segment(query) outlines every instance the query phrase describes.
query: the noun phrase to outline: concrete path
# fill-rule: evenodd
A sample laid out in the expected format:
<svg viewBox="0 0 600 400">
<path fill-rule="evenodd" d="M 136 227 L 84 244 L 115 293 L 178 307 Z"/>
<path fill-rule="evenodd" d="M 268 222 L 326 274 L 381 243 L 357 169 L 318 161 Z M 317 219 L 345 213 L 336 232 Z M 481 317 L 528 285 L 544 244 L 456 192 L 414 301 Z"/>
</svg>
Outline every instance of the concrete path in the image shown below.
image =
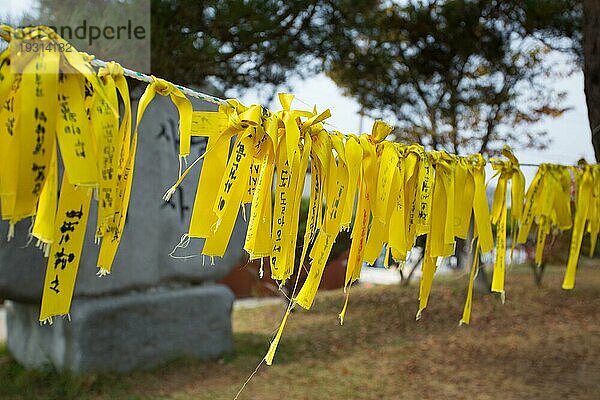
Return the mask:
<svg viewBox="0 0 600 400">
<path fill-rule="evenodd" d="M 364 266 L 361 271 L 360 279 L 358 280 L 359 284 L 368 284 L 388 285 L 399 284 L 401 280 L 400 272 L 396 269 L 389 269 L 372 267 Z"/>
<path fill-rule="evenodd" d="M 287 304 L 287 302 L 284 302 L 284 299 L 280 297 L 258 297 L 256 298 L 247 298 L 237 299 L 234 301 L 233 308 L 234 310 L 243 309 L 247 309 L 256 308 L 260 307 L 264 305 L 281 304 Z"/>
<path fill-rule="evenodd" d="M 4 343 L 6 340 L 7 331 L 6 328 L 6 312 L 4 306 L 2 306 L 4 305 L 0 306 L 0 343 Z"/>
</svg>

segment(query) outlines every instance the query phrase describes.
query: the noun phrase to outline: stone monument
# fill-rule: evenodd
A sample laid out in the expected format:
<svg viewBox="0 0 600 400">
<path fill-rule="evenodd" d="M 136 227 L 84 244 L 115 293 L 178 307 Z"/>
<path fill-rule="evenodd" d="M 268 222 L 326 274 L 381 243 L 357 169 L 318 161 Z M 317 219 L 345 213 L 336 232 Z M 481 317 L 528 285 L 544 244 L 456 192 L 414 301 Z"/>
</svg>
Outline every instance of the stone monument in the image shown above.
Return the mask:
<svg viewBox="0 0 600 400">
<path fill-rule="evenodd" d="M 174 255 L 184 258 L 172 258 L 170 254 L 188 228 L 200 169 L 194 170 L 167 204 L 161 198 L 178 176 L 178 113 L 168 98 L 157 96 L 146 111 L 141 124 L 130 208 L 120 246 L 110 276 L 96 277 L 98 247 L 94 242 L 95 214 L 91 212 L 69 320 L 55 317 L 53 325 L 40 325 L 38 321 L 40 302 L 47 261 L 33 243 L 26 246 L 30 220 L 23 221 L 16 226 L 15 237 L 7 243 L 8 223 L 0 224 L 0 298 L 6 299 L 8 336 L 7 341 L 8 349 L 18 362 L 27 367 L 38 367 L 49 363 L 58 369 L 80 372 L 117 370 L 121 371 L 154 366 L 171 359 L 184 356 L 214 358 L 232 348 L 231 313 L 233 295 L 228 287 L 214 283 L 227 275 L 232 268 L 240 265 L 243 256 L 244 222 L 239 217 L 225 258 L 204 261 L 200 253 L 202 239 L 192 239 L 187 248 L 178 248 Z M 204 151 L 204 138 L 194 138 L 190 156 L 192 160 Z M 208 110 L 207 103 L 194 103 L 194 109 Z"/>
</svg>

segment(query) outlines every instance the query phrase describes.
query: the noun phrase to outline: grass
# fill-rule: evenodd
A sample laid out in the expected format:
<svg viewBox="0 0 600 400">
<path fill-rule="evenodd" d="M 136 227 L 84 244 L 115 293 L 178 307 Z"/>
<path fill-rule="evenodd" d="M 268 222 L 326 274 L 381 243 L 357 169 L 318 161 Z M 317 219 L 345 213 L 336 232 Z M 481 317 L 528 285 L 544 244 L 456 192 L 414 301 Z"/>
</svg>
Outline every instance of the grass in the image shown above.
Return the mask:
<svg viewBox="0 0 600 400">
<path fill-rule="evenodd" d="M 458 327 L 463 305 L 467 277 L 444 277 L 435 281 L 428 308 L 421 321 L 415 321 L 417 287 L 361 287 L 353 289 L 344 327 L 340 327 L 337 318 L 344 297 L 338 292 L 320 293 L 312 311 L 296 311 L 289 320 L 273 366 L 261 368 L 241 394 L 240 399 L 411 399 L 434 398 L 517 399 L 596 399 L 600 398 L 600 269 L 588 263 L 578 273 L 576 290 L 569 292 L 560 290 L 563 268 L 548 267 L 542 289 L 536 288 L 529 270 L 516 268 L 507 275 L 507 303 L 502 305 L 497 296 L 475 295 L 471 327 Z M 233 315 L 235 350 L 217 361 L 205 362 L 179 359 L 154 370 L 123 374 L 77 376 L 51 371 L 28 371 L 20 367 L 3 350 L 0 356 L 0 399 L 233 399 L 242 384 L 260 361 L 282 316 L 283 306 L 274 305 L 248 310 L 236 310 Z"/>
</svg>

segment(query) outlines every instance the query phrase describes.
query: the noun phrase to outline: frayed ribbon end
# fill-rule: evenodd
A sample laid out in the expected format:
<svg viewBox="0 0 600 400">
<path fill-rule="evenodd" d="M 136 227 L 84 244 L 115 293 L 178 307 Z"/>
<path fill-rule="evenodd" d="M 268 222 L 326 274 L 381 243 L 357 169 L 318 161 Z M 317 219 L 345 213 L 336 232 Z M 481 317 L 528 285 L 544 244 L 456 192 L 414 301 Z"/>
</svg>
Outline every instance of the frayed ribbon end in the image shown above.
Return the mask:
<svg viewBox="0 0 600 400">
<path fill-rule="evenodd" d="M 419 309 L 415 317 L 416 322 L 417 321 L 421 319 L 422 317 L 422 311 L 424 310 L 420 309 Z"/>
<path fill-rule="evenodd" d="M 10 223 L 9 226 L 9 228 L 7 236 L 7 241 L 11 241 L 14 238 L 15 234 L 15 225 L 12 223 Z"/>
</svg>

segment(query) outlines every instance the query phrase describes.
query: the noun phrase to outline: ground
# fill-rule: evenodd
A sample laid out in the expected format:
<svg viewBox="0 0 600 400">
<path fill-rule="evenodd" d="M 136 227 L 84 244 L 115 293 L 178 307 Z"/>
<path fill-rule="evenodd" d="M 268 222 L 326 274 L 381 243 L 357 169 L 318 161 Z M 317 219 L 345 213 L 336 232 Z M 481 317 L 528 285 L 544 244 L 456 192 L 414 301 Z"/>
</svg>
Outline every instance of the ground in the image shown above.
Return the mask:
<svg viewBox="0 0 600 400">
<path fill-rule="evenodd" d="M 524 268 L 515 268 L 508 272 L 506 304 L 502 305 L 498 297 L 479 294 L 475 296 L 471 326 L 458 326 L 464 300 L 467 276 L 463 274 L 445 276 L 435 281 L 428 308 L 420 321 L 415 321 L 418 287 L 382 286 L 353 288 L 344 326 L 339 326 L 337 315 L 343 303 L 343 295 L 339 292 L 320 293 L 312 311 L 295 311 L 288 323 L 273 366 L 261 368 L 245 388 L 239 399 L 428 399 L 432 398 L 507 399 L 600 399 L 600 263 L 587 261 L 578 273 L 575 291 L 560 290 L 563 268 L 548 267 L 542 288 L 537 288 L 529 271 Z M 235 346 L 234 352 L 217 361 L 205 362 L 178 360 L 158 369 L 123 375 L 97 375 L 77 377 L 50 371 L 24 371 L 4 351 L 0 357 L 0 399 L 233 399 L 241 386 L 260 361 L 283 314 L 282 305 L 270 305 L 261 308 L 236 310 L 233 315 Z"/>
</svg>

